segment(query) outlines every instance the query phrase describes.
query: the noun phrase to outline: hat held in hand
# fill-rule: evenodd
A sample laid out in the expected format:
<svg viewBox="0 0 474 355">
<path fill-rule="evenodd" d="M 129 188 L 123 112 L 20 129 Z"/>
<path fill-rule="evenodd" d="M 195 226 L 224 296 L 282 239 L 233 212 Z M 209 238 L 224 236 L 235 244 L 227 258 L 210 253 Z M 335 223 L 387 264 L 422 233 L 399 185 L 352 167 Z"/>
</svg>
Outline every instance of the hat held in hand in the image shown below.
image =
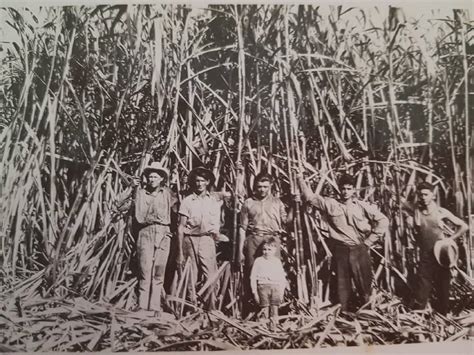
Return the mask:
<svg viewBox="0 0 474 355">
<path fill-rule="evenodd" d="M 454 240 L 448 238 L 444 238 L 446 239 L 439 240 L 435 243 L 433 251 L 436 259 L 439 264 L 444 267 L 449 268 L 455 266 L 459 255 L 458 247 Z"/>
</svg>

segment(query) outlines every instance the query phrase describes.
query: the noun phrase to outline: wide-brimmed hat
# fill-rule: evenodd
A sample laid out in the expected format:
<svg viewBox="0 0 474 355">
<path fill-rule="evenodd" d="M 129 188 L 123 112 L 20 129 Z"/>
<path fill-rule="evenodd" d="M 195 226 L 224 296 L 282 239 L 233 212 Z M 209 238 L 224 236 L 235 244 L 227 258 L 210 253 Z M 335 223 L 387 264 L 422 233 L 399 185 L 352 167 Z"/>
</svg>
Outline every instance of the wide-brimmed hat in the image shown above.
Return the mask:
<svg viewBox="0 0 474 355">
<path fill-rule="evenodd" d="M 169 170 L 165 168 L 158 162 L 154 162 L 149 165 L 145 167 L 143 173 L 147 175 L 152 172 L 156 172 L 165 177 L 166 178 L 170 177 L 169 176 Z"/>
<path fill-rule="evenodd" d="M 215 177 L 211 170 L 208 169 L 202 166 L 195 168 L 191 170 L 188 176 L 188 181 L 191 182 L 197 177 L 195 176 L 201 176 L 210 181 L 210 185 L 214 184 L 215 178 Z"/>
<path fill-rule="evenodd" d="M 436 242 L 433 249 L 434 255 L 437 261 L 441 266 L 449 268 L 455 265 L 457 261 L 459 254 L 458 247 L 454 240 L 449 238 L 445 238 Z"/>
</svg>

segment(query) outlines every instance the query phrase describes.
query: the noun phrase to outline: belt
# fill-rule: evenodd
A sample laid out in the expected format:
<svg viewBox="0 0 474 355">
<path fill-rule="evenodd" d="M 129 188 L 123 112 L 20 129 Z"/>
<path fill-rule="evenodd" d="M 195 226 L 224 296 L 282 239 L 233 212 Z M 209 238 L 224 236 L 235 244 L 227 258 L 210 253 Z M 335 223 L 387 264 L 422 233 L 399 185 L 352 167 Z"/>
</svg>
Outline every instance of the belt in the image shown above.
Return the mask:
<svg viewBox="0 0 474 355">
<path fill-rule="evenodd" d="M 146 226 L 150 226 L 154 225 L 167 226 L 169 227 L 170 226 L 169 222 L 168 224 L 157 222 L 151 222 L 153 223 L 148 223 L 144 225 Z"/>
<path fill-rule="evenodd" d="M 194 234 L 184 234 L 185 236 L 192 237 L 198 237 L 207 236 L 211 236 L 211 234 L 209 231 L 208 233 Z"/>
<path fill-rule="evenodd" d="M 359 248 L 363 246 L 366 246 L 366 244 L 362 242 L 358 244 L 348 245 L 349 244 L 344 244 L 341 242 L 337 242 L 339 243 L 334 244 L 334 247 L 339 248 L 354 249 Z"/>
<path fill-rule="evenodd" d="M 280 236 L 282 233 L 278 231 L 274 231 L 276 232 L 249 232 L 248 231 L 247 236 Z"/>
</svg>

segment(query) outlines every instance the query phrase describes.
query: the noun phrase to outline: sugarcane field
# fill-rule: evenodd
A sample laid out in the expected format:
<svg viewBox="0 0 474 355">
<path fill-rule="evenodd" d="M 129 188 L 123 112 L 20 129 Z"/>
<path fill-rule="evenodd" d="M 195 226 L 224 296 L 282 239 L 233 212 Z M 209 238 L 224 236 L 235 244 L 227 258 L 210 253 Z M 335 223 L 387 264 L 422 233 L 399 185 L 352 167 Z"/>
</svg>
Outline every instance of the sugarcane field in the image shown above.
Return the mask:
<svg viewBox="0 0 474 355">
<path fill-rule="evenodd" d="M 289 350 L 381 346 L 442 343 L 472 354 L 474 334 L 473 213 L 474 55 L 472 1 L 447 2 L 348 3 L 256 4 L 151 3 L 67 4 L 1 2 L 0 13 L 0 352 L 151 352 Z"/>
</svg>

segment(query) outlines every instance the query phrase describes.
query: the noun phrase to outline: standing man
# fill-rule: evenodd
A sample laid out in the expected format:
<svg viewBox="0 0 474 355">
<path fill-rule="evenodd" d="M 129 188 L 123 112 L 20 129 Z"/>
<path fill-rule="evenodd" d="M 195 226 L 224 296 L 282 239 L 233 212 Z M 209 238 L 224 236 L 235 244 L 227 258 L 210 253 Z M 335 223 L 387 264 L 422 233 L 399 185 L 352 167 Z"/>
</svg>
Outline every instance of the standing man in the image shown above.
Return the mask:
<svg viewBox="0 0 474 355">
<path fill-rule="evenodd" d="M 210 192 L 209 189 L 213 184 L 215 179 L 213 173 L 209 170 L 203 167 L 197 167 L 189 173 L 188 180 L 192 193 L 183 199 L 179 210 L 180 218 L 178 229 L 178 254 L 177 263 L 182 266 L 187 259 L 190 258 L 191 264 L 193 284 L 191 287 L 195 287 L 200 277 L 204 283 L 217 273 L 216 251 L 216 247 L 215 243 L 218 239 L 220 234 L 221 220 L 221 211 L 223 203 L 223 199 L 230 196 L 230 192 Z M 215 305 L 215 292 L 211 287 L 209 302 L 205 305 L 208 310 L 214 309 Z"/>
<path fill-rule="evenodd" d="M 135 191 L 140 182 L 138 178 L 134 179 L 130 188 L 125 191 L 125 199 L 135 194 L 134 204 L 135 208 L 135 218 L 139 225 L 139 231 L 137 243 L 137 255 L 139 263 L 139 286 L 138 309 L 151 310 L 161 313 L 161 295 L 163 291 L 164 278 L 170 247 L 170 217 L 172 209 L 176 207 L 177 199 L 169 188 L 164 186 L 170 172 L 158 162 L 154 162 L 145 168 L 143 174 L 146 179 L 145 188 L 139 188 Z"/>
<path fill-rule="evenodd" d="M 275 239 L 276 249 L 276 255 L 280 260 L 280 246 L 281 242 L 280 237 L 288 220 L 288 215 L 286 211 L 285 206 L 280 199 L 272 195 L 271 191 L 273 180 L 269 174 L 262 173 L 256 176 L 254 183 L 254 192 L 253 196 L 245 200 L 241 210 L 241 217 L 239 233 L 240 238 L 239 248 L 240 254 L 240 258 L 245 260 L 245 269 L 246 273 L 250 273 L 255 258 L 261 255 L 261 248 L 263 244 L 271 238 Z"/>
<path fill-rule="evenodd" d="M 339 178 L 338 185 L 341 196 L 338 200 L 317 195 L 312 192 L 305 182 L 301 171 L 298 175 L 298 182 L 303 198 L 320 211 L 322 216 L 326 221 L 329 227 L 330 237 L 333 242 L 333 254 L 335 259 L 338 295 L 341 306 L 341 311 L 345 312 L 349 311 L 349 303 L 352 293 L 352 281 L 354 282 L 357 292 L 364 302 L 368 302 L 372 291 L 372 271 L 369 247 L 385 234 L 388 227 L 388 219 L 373 205 L 355 198 L 354 177 L 345 174 Z"/>
<path fill-rule="evenodd" d="M 441 266 L 436 259 L 434 251 L 436 243 L 442 240 L 450 242 L 455 240 L 467 231 L 467 224 L 447 210 L 437 205 L 434 199 L 434 186 L 426 181 L 417 186 L 418 201 L 417 205 L 411 208 L 405 203 L 405 208 L 411 209 L 415 235 L 420 251 L 420 263 L 418 267 L 418 276 L 419 280 L 415 298 L 415 308 L 424 309 L 430 297 L 433 286 L 434 286 L 437 298 L 437 302 L 433 304 L 433 308 L 441 314 L 446 315 L 448 308 L 451 273 L 449 266 Z M 444 233 L 448 232 L 448 226 L 445 221 L 456 227 L 456 231 L 448 238 L 444 237 Z"/>
<path fill-rule="evenodd" d="M 265 243 L 272 240 L 275 245 L 275 257 L 281 260 L 281 253 L 280 249 L 281 241 L 281 236 L 288 221 L 292 220 L 292 216 L 288 216 L 283 202 L 278 198 L 272 195 L 271 191 L 273 183 L 272 177 L 266 173 L 261 173 L 255 177 L 254 184 L 254 192 L 252 197 L 246 199 L 241 209 L 239 235 L 239 253 L 240 261 L 244 260 L 244 271 L 243 316 L 246 317 L 252 310 L 258 310 L 247 302 L 252 299 L 252 294 L 250 282 L 250 276 L 254 261 L 258 257 L 262 256 L 262 249 Z"/>
</svg>

